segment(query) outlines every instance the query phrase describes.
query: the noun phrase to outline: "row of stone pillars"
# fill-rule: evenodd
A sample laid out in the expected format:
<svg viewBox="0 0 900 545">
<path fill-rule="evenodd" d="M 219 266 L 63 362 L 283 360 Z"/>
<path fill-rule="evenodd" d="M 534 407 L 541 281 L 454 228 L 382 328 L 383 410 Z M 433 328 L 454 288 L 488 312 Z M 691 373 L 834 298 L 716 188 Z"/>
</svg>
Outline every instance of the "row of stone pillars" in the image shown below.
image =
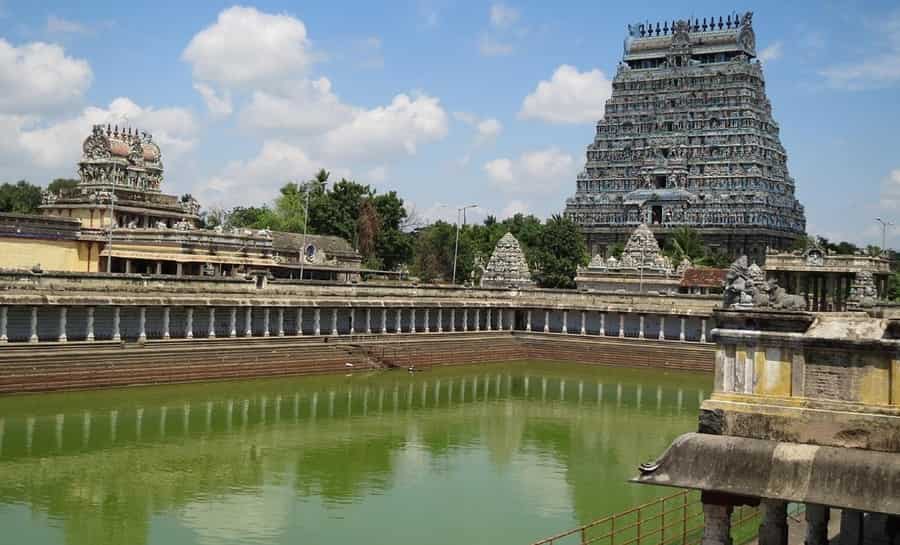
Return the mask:
<svg viewBox="0 0 900 545">
<path fill-rule="evenodd" d="M 667 340 L 665 332 L 666 315 L 658 315 L 657 340 Z M 618 330 L 614 336 L 625 338 L 625 313 L 618 313 Z M 581 310 L 578 329 L 580 335 L 586 335 L 587 315 L 588 311 Z M 676 316 L 680 321 L 679 341 L 686 341 L 686 316 Z M 638 338 L 643 339 L 648 338 L 645 334 L 645 314 L 639 314 Z M 569 311 L 563 311 L 562 324 L 560 332 L 565 334 L 569 333 Z M 606 332 L 606 312 L 596 312 L 599 316 L 601 336 L 608 336 Z M 701 318 L 701 329 L 700 342 L 706 342 L 707 322 L 705 318 Z M 550 310 L 544 309 L 543 332 L 550 332 L 549 321 Z M 532 310 L 527 310 L 525 331 L 532 331 Z"/>
<path fill-rule="evenodd" d="M 760 499 L 761 521 L 758 538 L 759 545 L 788 545 L 788 537 L 787 502 L 782 500 Z M 703 506 L 705 523 L 701 545 L 732 545 L 731 526 L 732 505 L 722 502 L 704 502 Z M 806 532 L 804 545 L 829 545 L 828 530 L 831 510 L 829 506 L 814 504 L 805 504 Z M 862 545 L 864 538 L 864 512 L 843 508 L 841 512 L 839 545 Z M 889 517 L 887 533 L 892 544 L 900 528 L 894 517 Z"/>
<path fill-rule="evenodd" d="M 392 333 L 416 333 L 420 331 L 416 324 L 417 312 L 423 313 L 424 332 L 444 332 L 444 312 L 449 312 L 449 332 L 513 330 L 515 325 L 515 311 L 510 309 L 474 308 L 393 308 L 375 308 L 352 309 L 348 334 L 367 333 L 388 333 L 387 318 L 389 312 L 395 313 Z M 313 335 L 339 335 L 338 308 L 262 307 L 262 336 L 285 336 L 285 314 L 292 311 L 296 317 L 293 335 L 304 335 L 302 327 L 304 312 L 313 312 Z M 253 337 L 253 307 L 200 307 L 208 314 L 207 338 L 216 338 L 216 312 L 228 312 L 228 337 L 237 337 L 237 315 L 243 311 L 245 328 L 241 336 Z M 58 306 L 58 342 L 67 342 L 68 307 Z M 195 307 L 184 307 L 184 338 L 194 338 Z M 95 307 L 86 307 L 85 340 L 95 341 Z M 112 340 L 121 341 L 121 306 L 112 306 Z M 138 341 L 147 340 L 147 307 L 138 307 Z M 8 306 L 0 306 L 0 342 L 8 342 Z M 38 342 L 38 306 L 31 306 L 29 342 Z M 162 307 L 161 339 L 170 339 L 171 307 Z M 668 340 L 665 331 L 666 316 L 659 315 L 657 340 Z M 625 314 L 618 312 L 618 331 L 614 336 L 625 338 Z M 679 341 L 686 341 L 686 316 L 671 316 L 680 320 Z M 569 334 L 569 310 L 563 310 L 560 333 Z M 581 310 L 578 332 L 586 336 L 587 311 Z M 550 332 L 550 309 L 543 309 L 543 332 Z M 645 314 L 639 314 L 638 338 L 645 339 Z M 598 312 L 601 336 L 606 336 L 606 312 Z M 526 310 L 525 331 L 532 331 L 533 309 Z M 700 342 L 706 342 L 707 323 L 705 318 L 701 318 Z M 365 312 L 362 327 L 357 329 L 355 319 L 357 312 Z M 323 329 L 323 311 L 330 314 L 327 329 Z M 403 332 L 403 311 L 408 313 L 408 328 Z M 461 313 L 461 325 L 457 328 L 457 317 Z"/>
</svg>

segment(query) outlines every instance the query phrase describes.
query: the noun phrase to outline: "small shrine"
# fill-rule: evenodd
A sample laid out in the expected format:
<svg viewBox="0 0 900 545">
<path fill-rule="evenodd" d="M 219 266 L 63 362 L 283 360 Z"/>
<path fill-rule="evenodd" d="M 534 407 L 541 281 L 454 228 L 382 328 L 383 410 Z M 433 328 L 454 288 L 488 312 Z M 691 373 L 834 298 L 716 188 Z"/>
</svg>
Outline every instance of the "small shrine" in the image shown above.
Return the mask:
<svg viewBox="0 0 900 545">
<path fill-rule="evenodd" d="M 521 288 L 534 286 L 534 282 L 524 254 L 518 241 L 511 233 L 506 233 L 497 243 L 481 277 L 481 287 L 512 287 Z"/>
</svg>

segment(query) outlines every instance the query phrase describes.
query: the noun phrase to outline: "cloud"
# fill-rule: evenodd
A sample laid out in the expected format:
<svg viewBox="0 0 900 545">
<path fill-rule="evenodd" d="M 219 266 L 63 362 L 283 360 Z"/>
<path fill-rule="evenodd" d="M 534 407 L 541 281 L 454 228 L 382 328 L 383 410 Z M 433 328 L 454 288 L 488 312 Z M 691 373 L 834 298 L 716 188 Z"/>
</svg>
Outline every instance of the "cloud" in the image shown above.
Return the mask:
<svg viewBox="0 0 900 545">
<path fill-rule="evenodd" d="M 568 184 L 575 177 L 577 169 L 574 158 L 555 147 L 542 150 L 525 152 L 516 159 L 502 158 L 495 159 L 486 163 L 483 168 L 489 179 L 492 186 L 502 191 L 510 193 L 530 193 L 534 194 L 551 193 L 560 188 L 562 184 Z"/>
<path fill-rule="evenodd" d="M 79 116 L 40 128 L 20 131 L 19 138 L 20 147 L 28 153 L 35 164 L 41 167 L 54 168 L 74 166 L 80 156 L 80 143 L 87 135 L 92 125 L 108 123 L 131 126 L 151 133 L 165 156 L 179 156 L 192 148 L 195 143 L 196 123 L 190 111 L 180 108 L 162 108 L 142 107 L 127 98 L 120 97 L 113 100 L 107 108 L 91 107 L 85 108 Z"/>
<path fill-rule="evenodd" d="M 211 82 L 232 87 L 250 87 L 282 81 L 286 74 L 298 74 L 303 72 L 313 60 L 305 25 L 302 21 L 286 14 L 267 14 L 250 7 L 235 6 L 220 12 L 216 22 L 193 36 L 181 57 L 192 65 L 194 79 Z"/>
<path fill-rule="evenodd" d="M 223 205 L 258 203 L 268 201 L 288 180 L 307 179 L 325 165 L 320 161 L 311 158 L 307 152 L 299 147 L 283 141 L 275 140 L 266 140 L 257 155 L 251 159 L 244 161 L 233 161 L 227 164 L 220 174 L 209 179 L 196 189 L 198 193 L 211 202 Z"/>
<path fill-rule="evenodd" d="M 862 48 L 862 57 L 854 61 L 827 67 L 819 72 L 831 87 L 850 90 L 858 90 L 876 87 L 890 86 L 900 82 L 900 11 L 874 25 L 868 35 L 875 36 L 881 38 L 882 42 Z"/>
<path fill-rule="evenodd" d="M 372 168 L 366 173 L 366 178 L 362 183 L 380 183 L 385 181 L 387 177 L 387 171 L 386 166 L 382 165 L 377 166 Z"/>
<path fill-rule="evenodd" d="M 323 152 L 332 157 L 359 158 L 379 157 L 385 154 L 398 153 L 415 154 L 419 144 L 442 139 L 448 131 L 447 116 L 438 99 L 423 94 L 412 98 L 405 94 L 397 94 L 389 105 L 358 111 L 352 120 L 327 132 L 324 136 Z"/>
<path fill-rule="evenodd" d="M 523 201 L 517 199 L 509 202 L 500 213 L 498 219 L 502 220 L 508 218 L 515 216 L 517 214 L 523 214 L 527 215 L 530 211 L 529 205 Z"/>
<path fill-rule="evenodd" d="M 92 71 L 87 61 L 67 56 L 63 48 L 57 45 L 40 42 L 29 43 L 16 47 L 0 37 L 0 114 L 42 114 L 51 111 L 58 111 L 78 103 L 92 82 Z"/>
<path fill-rule="evenodd" d="M 319 132 L 350 122 L 360 111 L 345 104 L 331 91 L 331 81 L 323 77 L 316 80 L 303 80 L 292 85 L 283 93 L 272 93 L 264 91 L 254 91 L 250 103 L 242 113 L 242 122 L 247 126 L 263 129 L 292 130 L 302 133 Z"/>
<path fill-rule="evenodd" d="M 568 65 L 561 65 L 555 71 L 550 81 L 540 81 L 535 91 L 525 97 L 518 117 L 525 119 L 537 119 L 553 123 L 582 123 L 595 122 L 604 116 L 605 103 L 612 93 L 611 82 L 602 71 L 595 69 L 581 73 L 575 67 Z"/>
<path fill-rule="evenodd" d="M 766 47 L 759 53 L 758 57 L 761 62 L 767 62 L 776 60 L 781 58 L 783 53 L 783 43 L 780 41 L 776 41 Z"/>
<path fill-rule="evenodd" d="M 487 56 L 504 56 L 512 54 L 514 50 L 514 48 L 512 44 L 500 41 L 495 37 L 485 34 L 479 39 L 479 50 L 482 55 Z"/>
<path fill-rule="evenodd" d="M 476 133 L 475 140 L 475 145 L 480 145 L 493 140 L 502 132 L 503 126 L 501 122 L 494 118 L 490 118 L 482 119 L 470 112 L 458 111 L 453 113 L 454 118 L 462 122 L 475 128 Z M 466 157 L 466 164 L 468 161 L 468 157 Z"/>
<path fill-rule="evenodd" d="M 517 9 L 508 6 L 500 3 L 491 4 L 490 11 L 490 21 L 492 26 L 500 28 L 511 26 L 519 20 L 519 13 Z"/>
<path fill-rule="evenodd" d="M 50 34 L 88 34 L 92 32 L 88 26 L 76 21 L 72 21 L 52 15 L 47 17 L 46 32 Z"/>
<path fill-rule="evenodd" d="M 211 115 L 215 118 L 227 117 L 232 113 L 233 109 L 230 92 L 226 89 L 220 97 L 213 88 L 203 83 L 196 83 L 192 86 L 202 97 Z"/>
<path fill-rule="evenodd" d="M 890 209 L 896 209 L 900 208 L 900 167 L 891 171 L 886 178 L 882 181 L 880 200 L 880 207 Z"/>
</svg>

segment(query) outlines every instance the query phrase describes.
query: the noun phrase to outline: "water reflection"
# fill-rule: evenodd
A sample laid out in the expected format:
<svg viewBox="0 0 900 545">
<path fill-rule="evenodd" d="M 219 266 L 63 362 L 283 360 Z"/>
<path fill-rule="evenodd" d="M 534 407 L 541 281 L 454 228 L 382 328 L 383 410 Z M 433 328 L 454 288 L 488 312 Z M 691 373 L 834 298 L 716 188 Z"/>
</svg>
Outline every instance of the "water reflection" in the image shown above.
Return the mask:
<svg viewBox="0 0 900 545">
<path fill-rule="evenodd" d="M 418 374 L 390 373 L 3 398 L 0 404 L 0 526 L 15 529 L 18 543 L 262 543 L 382 541 L 374 536 L 390 534 L 392 543 L 524 542 L 649 498 L 655 491 L 624 483 L 638 463 L 658 453 L 679 433 L 695 428 L 697 409 L 711 380 L 705 376 L 553 364 L 520 364 L 447 368 Z M 24 515 L 20 505 L 47 518 Z"/>
</svg>

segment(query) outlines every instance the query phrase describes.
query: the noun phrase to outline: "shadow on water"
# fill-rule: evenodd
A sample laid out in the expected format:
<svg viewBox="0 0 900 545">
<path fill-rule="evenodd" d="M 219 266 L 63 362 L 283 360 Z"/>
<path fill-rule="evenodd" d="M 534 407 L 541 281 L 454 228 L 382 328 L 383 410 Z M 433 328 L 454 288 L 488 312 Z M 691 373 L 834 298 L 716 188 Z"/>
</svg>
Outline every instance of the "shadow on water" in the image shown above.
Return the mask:
<svg viewBox="0 0 900 545">
<path fill-rule="evenodd" d="M 710 388 L 711 376 L 690 373 L 593 367 L 558 363 L 524 362 L 436 369 L 421 373 L 392 372 L 6 397 L 0 399 L 0 526 L 14 529 L 20 543 L 265 543 L 365 541 L 403 543 L 447 543 L 468 542 L 522 543 L 652 498 L 661 491 L 627 484 L 638 463 L 657 455 L 676 435 L 696 428 L 697 407 Z"/>
</svg>

